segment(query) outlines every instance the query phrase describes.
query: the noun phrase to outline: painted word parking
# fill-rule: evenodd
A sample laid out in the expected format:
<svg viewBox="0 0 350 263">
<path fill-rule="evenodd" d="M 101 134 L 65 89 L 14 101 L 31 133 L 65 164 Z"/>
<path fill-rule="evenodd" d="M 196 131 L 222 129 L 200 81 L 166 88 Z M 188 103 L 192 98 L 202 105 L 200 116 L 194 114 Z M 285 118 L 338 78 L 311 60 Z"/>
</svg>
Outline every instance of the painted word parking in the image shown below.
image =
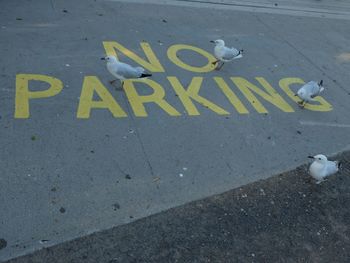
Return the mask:
<svg viewBox="0 0 350 263">
<path fill-rule="evenodd" d="M 161 84 L 153 79 L 134 79 L 126 80 L 123 89 L 135 116 L 144 117 L 148 116 L 145 105 L 151 103 L 155 104 L 170 116 L 181 116 L 185 110 L 186 114 L 191 116 L 200 115 L 200 111 L 195 104 L 200 104 L 219 115 L 228 115 L 233 113 L 246 114 L 251 113 L 246 106 L 250 104 L 257 113 L 269 113 L 265 106 L 267 102 L 283 112 L 296 112 L 292 105 L 296 108 L 300 100 L 295 94 L 297 88 L 305 83 L 303 79 L 296 77 L 287 77 L 279 80 L 278 89 L 274 88 L 264 77 L 256 77 L 252 80 L 239 76 L 222 77 L 218 75 L 210 78 L 194 75 L 189 84 L 184 84 L 179 76 L 166 76 L 167 84 Z M 16 81 L 15 118 L 23 119 L 31 117 L 30 100 L 52 97 L 63 92 L 64 83 L 56 77 L 39 74 L 16 74 Z M 94 109 L 104 109 L 108 111 L 116 118 L 122 118 L 128 116 L 125 110 L 120 105 L 116 99 L 97 76 L 85 76 L 82 84 L 80 96 L 76 114 L 77 119 L 88 119 Z M 212 62 L 216 60 L 214 56 L 202 49 L 191 45 L 176 44 L 168 47 L 167 54 L 168 59 L 177 66 L 190 72 L 197 73 L 206 73 L 214 70 Z M 107 55 L 117 56 L 118 51 L 152 73 L 165 73 L 164 68 L 150 46 L 147 42 L 141 42 L 140 45 L 147 60 L 143 59 L 132 51 L 115 41 L 104 41 L 103 45 Z M 200 95 L 201 88 L 210 82 L 212 88 L 218 89 L 232 106 L 232 108 L 225 108 L 209 98 Z M 194 52 L 208 60 L 207 64 L 201 67 L 193 66 L 186 63 L 179 58 L 178 53 L 184 50 Z M 331 111 L 333 106 L 321 96 L 317 96 L 312 103 L 306 103 L 304 108 L 313 111 Z M 170 87 L 183 105 L 183 109 L 176 109 L 166 98 L 166 92 Z M 34 91 L 36 82 L 45 82 L 50 86 L 45 90 Z M 137 91 L 142 88 L 149 90 L 148 95 L 142 95 Z M 241 100 L 237 94 L 242 95 L 246 100 Z M 99 100 L 92 99 L 97 96 Z M 29 90 L 29 86 L 34 87 Z"/>
</svg>

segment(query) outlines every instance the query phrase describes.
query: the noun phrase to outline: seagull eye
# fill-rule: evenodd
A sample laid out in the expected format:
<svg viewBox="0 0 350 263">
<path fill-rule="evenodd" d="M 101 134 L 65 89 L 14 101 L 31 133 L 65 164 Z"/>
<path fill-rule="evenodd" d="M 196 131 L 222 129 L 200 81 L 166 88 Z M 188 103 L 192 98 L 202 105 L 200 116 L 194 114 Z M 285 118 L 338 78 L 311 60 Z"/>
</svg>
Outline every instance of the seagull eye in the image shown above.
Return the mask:
<svg viewBox="0 0 350 263">
<path fill-rule="evenodd" d="M 321 160 L 321 158 L 319 158 L 317 159 Z"/>
</svg>

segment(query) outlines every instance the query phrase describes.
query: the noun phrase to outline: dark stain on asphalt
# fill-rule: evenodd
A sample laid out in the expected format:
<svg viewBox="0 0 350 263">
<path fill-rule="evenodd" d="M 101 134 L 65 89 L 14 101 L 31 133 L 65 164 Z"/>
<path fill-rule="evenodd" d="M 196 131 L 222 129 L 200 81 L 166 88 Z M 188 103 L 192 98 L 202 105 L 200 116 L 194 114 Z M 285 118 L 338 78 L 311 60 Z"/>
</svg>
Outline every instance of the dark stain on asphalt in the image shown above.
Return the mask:
<svg viewBox="0 0 350 263">
<path fill-rule="evenodd" d="M 0 250 L 6 247 L 7 245 L 7 241 L 5 239 L 1 238 L 0 239 Z"/>
<path fill-rule="evenodd" d="M 59 209 L 60 213 L 65 213 L 66 211 L 67 210 L 63 207 L 62 207 Z"/>
<path fill-rule="evenodd" d="M 116 211 L 119 209 L 120 209 L 120 204 L 117 202 L 113 204 L 113 210 Z"/>
</svg>

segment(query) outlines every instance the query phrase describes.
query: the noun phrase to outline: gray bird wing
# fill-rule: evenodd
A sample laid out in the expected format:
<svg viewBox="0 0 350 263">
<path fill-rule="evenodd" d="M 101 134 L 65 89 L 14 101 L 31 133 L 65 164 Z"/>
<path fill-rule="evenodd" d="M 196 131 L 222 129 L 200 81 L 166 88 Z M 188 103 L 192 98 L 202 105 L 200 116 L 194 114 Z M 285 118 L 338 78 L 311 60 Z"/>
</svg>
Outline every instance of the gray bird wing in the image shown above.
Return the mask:
<svg viewBox="0 0 350 263">
<path fill-rule="evenodd" d="M 337 172 L 338 170 L 338 163 L 333 161 L 327 161 L 326 166 L 326 176 L 332 175 L 333 174 Z"/>
<path fill-rule="evenodd" d="M 311 81 L 306 84 L 306 90 L 309 95 L 310 93 L 310 97 L 313 98 L 317 96 L 320 92 L 320 88 L 317 82 L 313 81 Z"/>
<path fill-rule="evenodd" d="M 118 75 L 122 76 L 126 79 L 138 78 L 140 77 L 142 73 L 141 68 L 135 68 L 125 63 L 121 63 L 121 62 L 117 64 L 115 68 L 115 73 Z"/>
<path fill-rule="evenodd" d="M 239 51 L 237 49 L 233 48 L 229 49 L 231 48 L 224 47 L 223 52 L 223 54 L 222 59 L 227 60 L 231 60 L 239 54 Z"/>
</svg>

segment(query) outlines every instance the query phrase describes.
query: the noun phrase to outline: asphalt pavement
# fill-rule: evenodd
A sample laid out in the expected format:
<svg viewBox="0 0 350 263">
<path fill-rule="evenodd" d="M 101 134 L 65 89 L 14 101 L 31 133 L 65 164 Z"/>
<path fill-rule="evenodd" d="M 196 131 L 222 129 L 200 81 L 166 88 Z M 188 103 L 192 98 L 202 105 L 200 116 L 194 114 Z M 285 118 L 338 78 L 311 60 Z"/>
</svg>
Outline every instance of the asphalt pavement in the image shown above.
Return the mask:
<svg viewBox="0 0 350 263">
<path fill-rule="evenodd" d="M 321 153 L 332 155 L 349 150 L 350 132 L 349 98 L 350 42 L 350 7 L 346 1 L 270 1 L 172 1 L 36 1 L 0 1 L 0 148 L 0 260 L 7 260 L 93 233 L 127 224 L 182 205 L 241 187 L 306 164 L 308 155 Z M 140 82 L 128 81 L 123 90 L 108 83 L 112 78 L 100 57 L 114 53 L 121 61 L 144 68 L 153 74 L 152 78 Z M 227 44 L 244 50 L 243 58 L 227 64 L 218 72 L 211 66 L 213 47 L 209 40 L 224 39 Z M 325 92 L 303 110 L 299 108 L 294 93 L 306 80 L 324 80 Z"/>
<path fill-rule="evenodd" d="M 307 174 L 308 165 L 299 166 L 294 170 L 229 191 L 225 193 L 194 202 L 124 225 L 103 231 L 49 248 L 45 248 L 34 253 L 8 262 L 13 263 L 55 262 L 59 263 L 94 262 L 106 263 L 127 262 L 286 262 L 345 263 L 349 261 L 350 253 L 350 230 L 349 226 L 350 210 L 350 151 L 332 158 L 342 161 L 343 165 L 341 172 L 318 185 Z"/>
</svg>

